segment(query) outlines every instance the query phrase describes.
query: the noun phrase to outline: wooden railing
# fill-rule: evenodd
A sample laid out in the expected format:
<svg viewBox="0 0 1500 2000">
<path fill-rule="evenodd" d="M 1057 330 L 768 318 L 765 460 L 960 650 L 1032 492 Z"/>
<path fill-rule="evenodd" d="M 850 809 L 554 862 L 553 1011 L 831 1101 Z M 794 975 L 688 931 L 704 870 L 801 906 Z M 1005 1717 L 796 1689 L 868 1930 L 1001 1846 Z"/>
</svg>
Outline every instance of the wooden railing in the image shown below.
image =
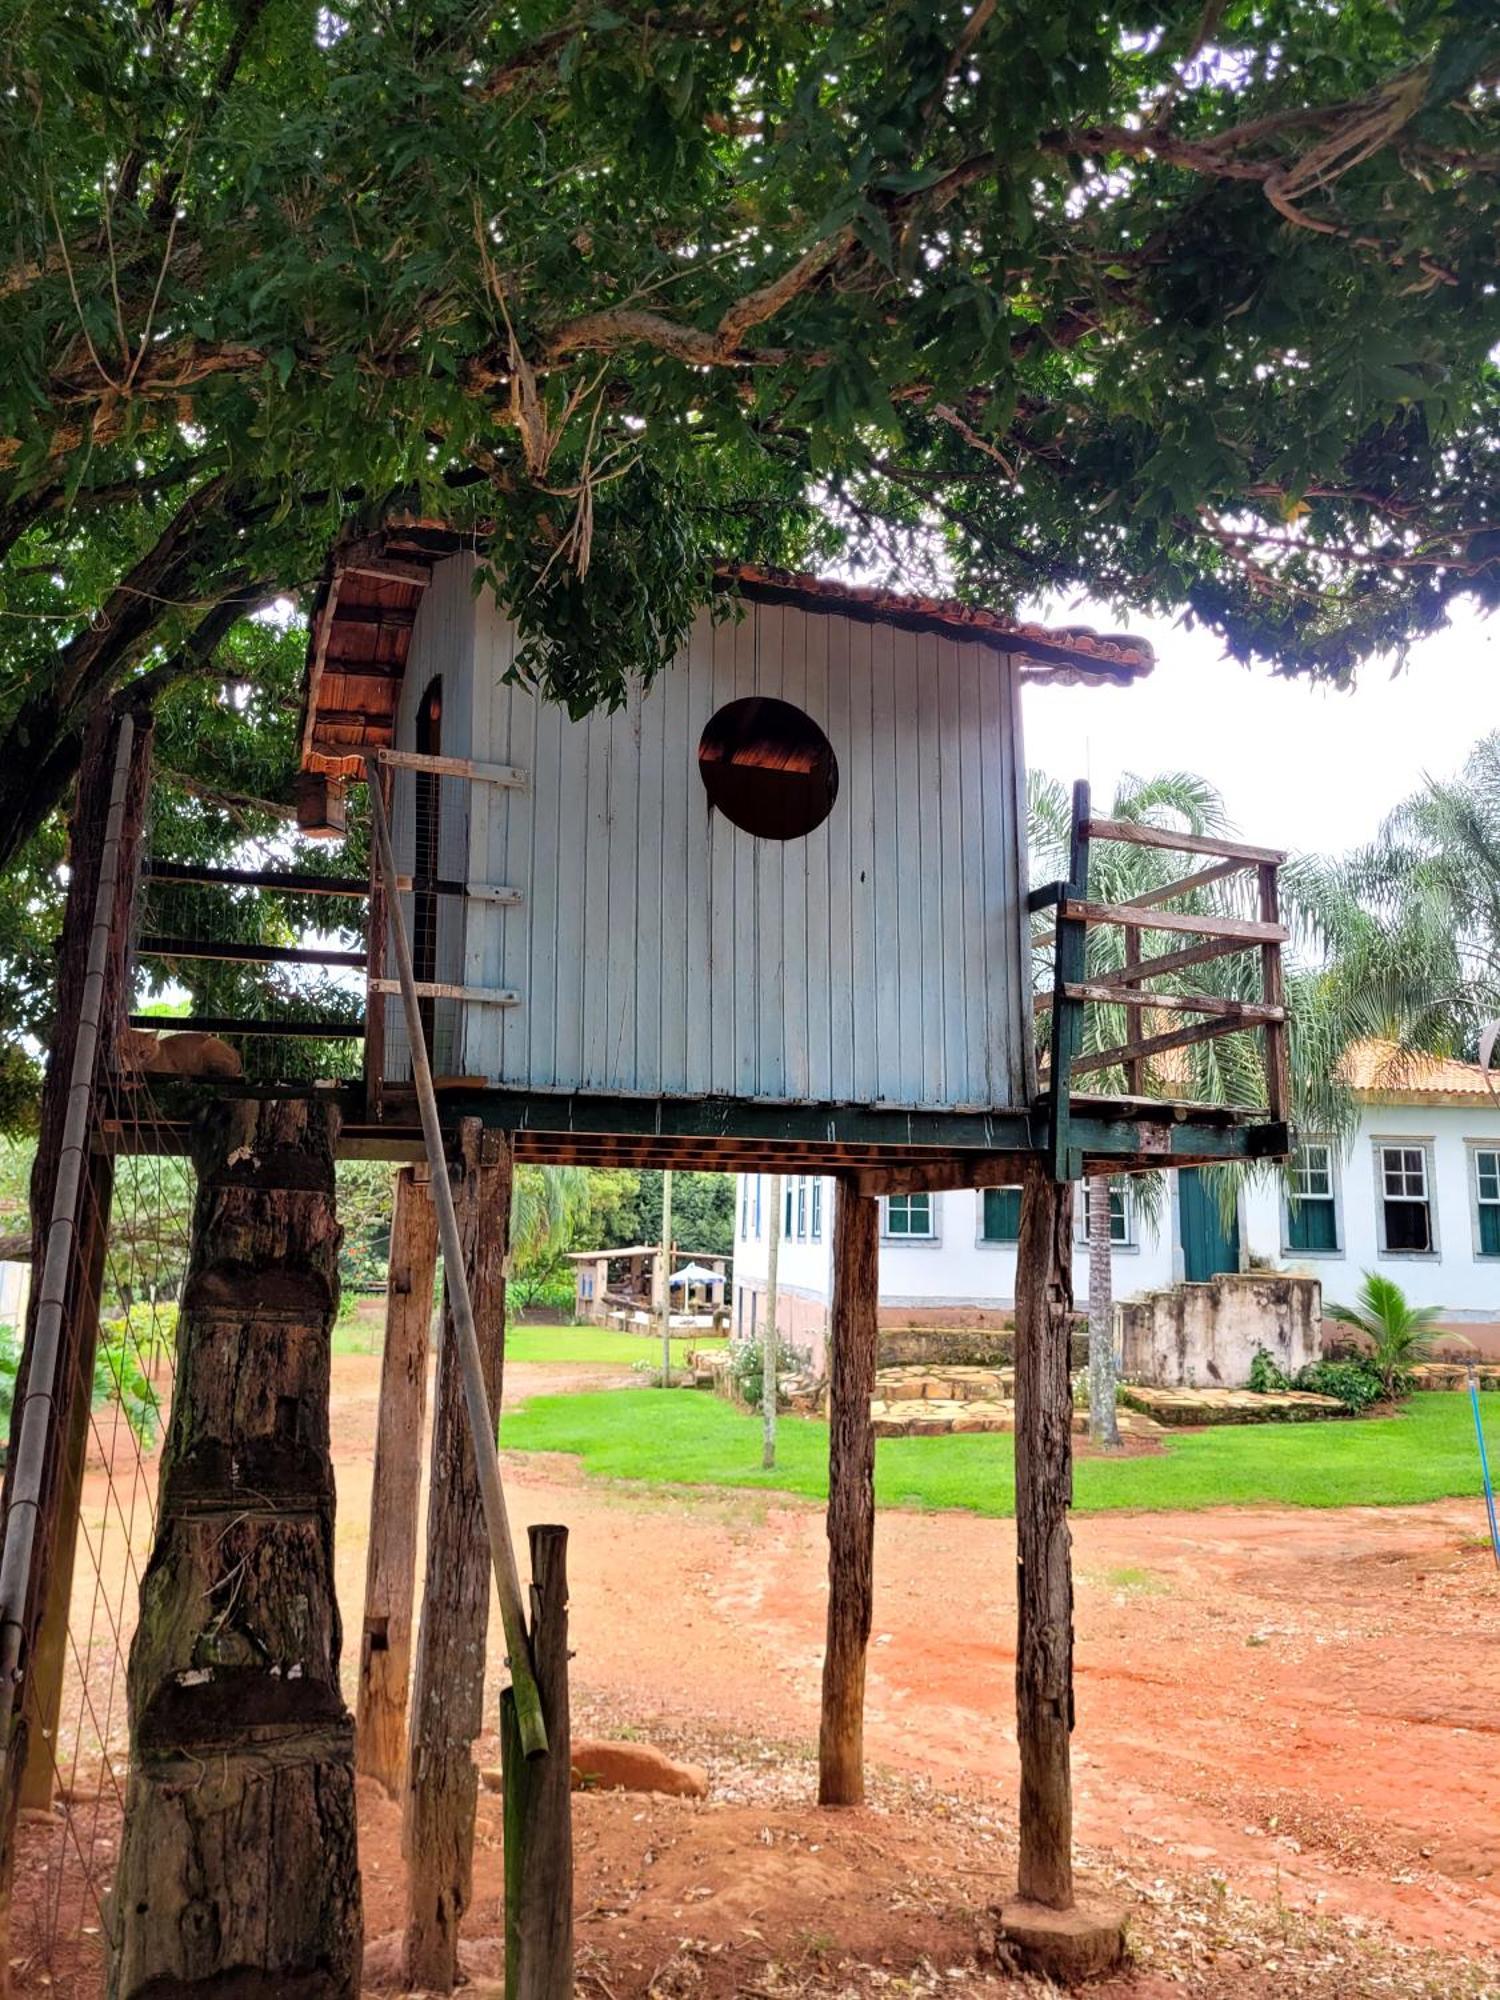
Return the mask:
<svg viewBox="0 0 1500 2000">
<path fill-rule="evenodd" d="M 1074 1179 L 1081 1166 L 1070 1138 L 1070 1114 L 1077 1080 L 1113 1070 L 1124 1074 L 1127 1104 L 1139 1103 L 1144 1114 L 1161 1099 L 1146 1093 L 1151 1059 L 1229 1034 L 1253 1031 L 1262 1036 L 1266 1102 L 1245 1114 L 1283 1123 L 1291 1107 L 1282 947 L 1289 935 L 1280 918 L 1278 871 L 1286 856 L 1277 851 L 1125 821 L 1093 818 L 1087 784 L 1074 788 L 1068 880 L 1032 892 L 1030 909 L 1056 908 L 1055 926 L 1036 932 L 1032 946 L 1055 950 L 1051 988 L 1035 995 L 1034 1010 L 1051 1018 L 1045 1085 L 1051 1116 L 1050 1152 L 1057 1177 Z M 1105 840 L 1202 858 L 1206 864 L 1181 877 L 1114 904 L 1090 900 L 1088 889 L 1090 848 Z M 1208 961 L 1252 951 L 1259 953 L 1259 998 L 1241 998 L 1205 992 L 1176 992 L 1149 984 Z M 1251 877 L 1254 917 L 1166 907 L 1198 891 L 1237 876 Z M 1131 1009 L 1141 1028 L 1113 1046 L 1084 1050 L 1086 1009 L 1093 1004 Z M 1087 932 L 1103 924 L 1123 930 L 1123 965 L 1090 978 L 1087 967 Z M 1142 957 L 1142 939 L 1147 933 L 1184 938 L 1182 946 Z M 1157 1029 L 1152 1016 L 1196 1017 L 1179 1026 Z"/>
</svg>

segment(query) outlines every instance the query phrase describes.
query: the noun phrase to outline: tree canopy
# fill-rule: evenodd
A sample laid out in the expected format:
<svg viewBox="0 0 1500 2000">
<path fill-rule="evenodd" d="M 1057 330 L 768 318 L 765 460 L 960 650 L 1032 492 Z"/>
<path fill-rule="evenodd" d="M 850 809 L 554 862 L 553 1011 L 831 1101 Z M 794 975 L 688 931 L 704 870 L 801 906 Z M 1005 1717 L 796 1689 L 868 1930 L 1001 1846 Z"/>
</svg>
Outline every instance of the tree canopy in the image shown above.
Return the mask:
<svg viewBox="0 0 1500 2000">
<path fill-rule="evenodd" d="M 1490 0 L 1111 0 L 708 1 L 639 7 L 630 0 L 385 0 L 342 11 L 314 0 L 107 0 L 97 7 L 7 7 L 0 53 L 6 173 L 0 186 L 0 866 L 13 864 L 68 784 L 86 717 L 131 681 L 173 689 L 181 773 L 209 785 L 265 719 L 260 697 L 225 712 L 214 675 L 246 673 L 286 704 L 286 664 L 246 611 L 311 583 L 340 524 L 401 506 L 484 532 L 491 581 L 526 632 L 519 670 L 581 710 L 668 658 L 724 558 L 928 569 L 995 606 L 1079 588 L 1120 606 L 1188 610 L 1241 657 L 1332 677 L 1443 622 L 1455 595 L 1500 596 L 1496 341 L 1500 27 Z"/>
</svg>

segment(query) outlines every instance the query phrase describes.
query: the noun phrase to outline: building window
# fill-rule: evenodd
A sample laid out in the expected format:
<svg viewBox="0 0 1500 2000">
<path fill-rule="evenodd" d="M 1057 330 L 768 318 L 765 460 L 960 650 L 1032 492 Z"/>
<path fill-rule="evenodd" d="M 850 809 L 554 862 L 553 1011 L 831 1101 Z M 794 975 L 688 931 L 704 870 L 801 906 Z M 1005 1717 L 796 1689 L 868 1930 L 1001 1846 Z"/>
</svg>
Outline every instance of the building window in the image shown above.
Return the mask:
<svg viewBox="0 0 1500 2000">
<path fill-rule="evenodd" d="M 1388 1254 L 1409 1255 L 1433 1254 L 1435 1248 L 1430 1187 L 1430 1165 L 1425 1145 L 1383 1143 L 1377 1146 L 1377 1174 L 1382 1251 Z"/>
<path fill-rule="evenodd" d="M 822 1219 L 823 1185 L 821 1177 L 814 1177 L 811 1184 L 811 1236 L 813 1241 L 822 1241 Z"/>
<path fill-rule="evenodd" d="M 981 1199 L 981 1241 L 988 1243 L 1017 1243 L 1020 1235 L 1021 1203 L 1022 1191 L 1018 1185 L 983 1189 Z"/>
<path fill-rule="evenodd" d="M 1109 1189 L 1110 1241 L 1114 1247 L 1131 1247 L 1134 1243 L 1132 1206 L 1127 1185 L 1121 1182 L 1111 1184 Z M 1099 1183 L 1090 1179 L 1083 1184 L 1082 1199 L 1077 1205 L 1080 1222 L 1081 1240 L 1087 1241 L 1089 1224 L 1090 1202 Z"/>
<path fill-rule="evenodd" d="M 741 1181 L 740 1224 L 739 1233 L 742 1240 L 748 1239 L 750 1232 L 751 1176 L 743 1175 Z"/>
<path fill-rule="evenodd" d="M 798 1176 L 796 1188 L 796 1233 L 798 1240 L 805 1240 L 807 1233 L 807 1176 Z"/>
<path fill-rule="evenodd" d="M 786 1239 L 791 1239 L 793 1232 L 795 1183 L 793 1177 L 787 1177 L 784 1184 L 783 1199 L 782 1236 Z"/>
<path fill-rule="evenodd" d="M 760 1239 L 762 1232 L 762 1198 L 763 1176 L 757 1173 L 754 1177 L 753 1227 L 755 1239 Z"/>
<path fill-rule="evenodd" d="M 1500 1151 L 1492 1148 L 1476 1148 L 1472 1151 L 1476 1218 L 1476 1254 L 1486 1257 L 1500 1257 Z"/>
<path fill-rule="evenodd" d="M 935 1233 L 931 1194 L 926 1193 L 887 1197 L 885 1203 L 885 1233 L 889 1238 L 906 1239 L 931 1239 Z"/>
<path fill-rule="evenodd" d="M 1332 1146 L 1322 1142 L 1306 1142 L 1298 1146 L 1289 1165 L 1285 1223 L 1285 1246 L 1288 1251 L 1315 1254 L 1337 1253 L 1340 1248 Z"/>
</svg>

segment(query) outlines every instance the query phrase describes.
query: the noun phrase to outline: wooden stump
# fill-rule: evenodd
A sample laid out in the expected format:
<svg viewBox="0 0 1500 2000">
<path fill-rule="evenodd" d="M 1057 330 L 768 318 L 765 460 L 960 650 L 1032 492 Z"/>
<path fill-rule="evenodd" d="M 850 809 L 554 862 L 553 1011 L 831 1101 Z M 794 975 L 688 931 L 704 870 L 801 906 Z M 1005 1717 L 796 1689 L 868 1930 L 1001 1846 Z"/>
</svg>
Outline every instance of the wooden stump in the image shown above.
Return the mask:
<svg viewBox="0 0 1500 2000">
<path fill-rule="evenodd" d="M 532 1573 L 530 1643 L 548 1738 L 547 1753 L 529 1761 L 524 1754 L 511 1690 L 502 1695 L 501 1740 L 504 1781 L 504 1840 L 507 2000 L 568 2000 L 573 1991 L 573 1876 L 566 1558 L 567 1528 L 540 1524 L 530 1529 Z"/>
<path fill-rule="evenodd" d="M 199 1177 L 190 1265 L 179 1324 L 175 1394 L 162 1462 L 160 1516 L 128 1672 L 132 1765 L 113 1906 L 115 1931 L 110 1990 L 117 2000 L 195 1995 L 333 2000 L 358 1994 L 362 1945 L 351 1722 L 339 1684 L 340 1626 L 333 1584 L 334 1498 L 328 1429 L 330 1331 L 338 1294 L 334 1167 L 337 1113 L 312 1099 L 220 1102 L 203 1119 L 195 1148 Z"/>
<path fill-rule="evenodd" d="M 874 1498 L 874 1435 L 870 1408 L 876 1373 L 879 1215 L 877 1200 L 860 1193 L 842 1176 L 836 1186 L 833 1231 L 833 1292 L 831 1314 L 828 1535 L 829 1589 L 819 1746 L 819 1802 L 829 1806 L 854 1806 L 864 1803 L 863 1720 L 867 1652 L 873 1614 Z"/>
<path fill-rule="evenodd" d="M 359 1773 L 377 1780 L 393 1798 L 401 1796 L 406 1764 L 406 1711 L 410 1677 L 421 1460 L 428 1354 L 438 1242 L 436 1214 L 425 1178 L 406 1167 L 396 1177 L 390 1248 L 384 1347 L 371 1502 L 364 1614 L 357 1705 L 356 1762 Z"/>
<path fill-rule="evenodd" d="M 1074 1718 L 1072 1670 L 1073 1602 L 1068 1511 L 1073 1493 L 1070 1364 L 1073 1187 L 1053 1181 L 1041 1165 L 1032 1164 L 1025 1177 L 1016 1279 L 1015 1450 L 1018 1631 L 1016 1678 L 1018 1743 L 1021 1768 L 1019 1894 L 1026 1901 L 1066 1911 L 1073 1903 L 1070 1735 Z"/>
<path fill-rule="evenodd" d="M 449 1992 L 457 1981 L 459 1924 L 470 1902 L 478 1775 L 471 1748 L 481 1731 L 491 1571 L 490 1554 L 450 1309 L 445 1305 L 435 1393 L 428 1510 L 426 1569 L 412 1703 L 403 1833 L 409 1880 L 403 1975 L 410 1987 Z M 460 1129 L 454 1191 L 492 1419 L 499 1421 L 505 1328 L 505 1271 L 512 1183 L 512 1150 L 507 1138 L 466 1119 Z"/>
</svg>

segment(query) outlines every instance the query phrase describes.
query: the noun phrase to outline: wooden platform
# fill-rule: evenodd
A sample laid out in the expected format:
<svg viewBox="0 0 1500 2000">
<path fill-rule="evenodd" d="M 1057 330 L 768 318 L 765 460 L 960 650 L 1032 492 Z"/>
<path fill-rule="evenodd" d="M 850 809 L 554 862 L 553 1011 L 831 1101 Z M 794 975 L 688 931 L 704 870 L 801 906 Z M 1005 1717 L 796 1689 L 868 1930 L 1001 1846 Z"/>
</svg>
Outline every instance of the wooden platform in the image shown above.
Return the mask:
<svg viewBox="0 0 1500 2000">
<path fill-rule="evenodd" d="M 1291 1390 L 1264 1394 L 1242 1389 L 1151 1388 L 1122 1383 L 1118 1392 L 1120 1405 L 1148 1416 L 1163 1426 L 1175 1428 L 1317 1420 L 1349 1417 L 1349 1409 L 1333 1397 Z"/>
</svg>

